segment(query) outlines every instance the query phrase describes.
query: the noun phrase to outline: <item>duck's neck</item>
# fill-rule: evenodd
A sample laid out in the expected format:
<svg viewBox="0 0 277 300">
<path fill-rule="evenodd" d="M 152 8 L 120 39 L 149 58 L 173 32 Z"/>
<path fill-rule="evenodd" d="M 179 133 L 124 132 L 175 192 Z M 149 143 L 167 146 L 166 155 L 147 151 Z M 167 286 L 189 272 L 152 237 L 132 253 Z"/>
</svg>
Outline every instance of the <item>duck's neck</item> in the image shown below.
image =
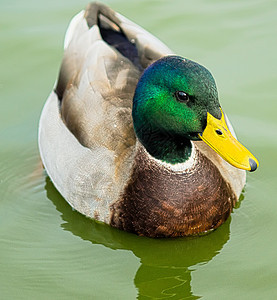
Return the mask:
<svg viewBox="0 0 277 300">
<path fill-rule="evenodd" d="M 141 129 L 136 131 L 136 133 L 140 141 L 150 155 L 157 159 L 171 164 L 182 163 L 186 162 L 190 158 L 192 151 L 192 145 L 190 140 L 184 138 L 184 137 L 173 135 L 167 132 L 165 133 L 147 126 L 143 126 Z"/>
</svg>

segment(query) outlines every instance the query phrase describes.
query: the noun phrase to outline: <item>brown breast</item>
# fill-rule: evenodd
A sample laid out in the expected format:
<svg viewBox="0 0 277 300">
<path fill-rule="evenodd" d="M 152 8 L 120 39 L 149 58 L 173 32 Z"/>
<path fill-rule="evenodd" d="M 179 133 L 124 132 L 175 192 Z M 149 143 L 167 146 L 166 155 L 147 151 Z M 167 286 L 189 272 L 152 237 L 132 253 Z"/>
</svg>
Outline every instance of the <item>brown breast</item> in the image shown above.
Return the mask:
<svg viewBox="0 0 277 300">
<path fill-rule="evenodd" d="M 153 237 L 170 237 L 192 235 L 202 233 L 216 228 L 222 224 L 228 217 L 237 199 L 230 187 L 224 180 L 216 166 L 211 163 L 211 161 L 196 149 L 196 162 L 192 168 L 181 173 L 162 166 L 155 160 L 150 158 L 143 148 L 139 148 L 135 159 L 133 171 L 131 178 L 126 187 L 120 200 L 115 203 L 111 208 L 111 225 L 120 229 L 142 235 Z"/>
</svg>

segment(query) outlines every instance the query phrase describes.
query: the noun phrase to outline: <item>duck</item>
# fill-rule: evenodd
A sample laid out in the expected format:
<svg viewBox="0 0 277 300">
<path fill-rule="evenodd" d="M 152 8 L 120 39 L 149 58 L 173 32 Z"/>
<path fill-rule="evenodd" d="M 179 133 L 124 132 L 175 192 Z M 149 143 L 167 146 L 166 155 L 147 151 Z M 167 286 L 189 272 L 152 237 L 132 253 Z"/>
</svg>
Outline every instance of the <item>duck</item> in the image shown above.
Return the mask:
<svg viewBox="0 0 277 300">
<path fill-rule="evenodd" d="M 215 80 L 208 69 L 200 64 L 176 54 L 162 42 L 144 29 L 102 3 L 92 2 L 72 19 L 65 36 L 63 57 L 58 78 L 44 106 L 40 117 L 38 135 L 38 146 L 44 168 L 56 188 L 71 207 L 87 217 L 110 225 L 121 230 L 152 238 L 190 236 L 205 234 L 217 228 L 227 220 L 240 196 L 246 181 L 246 171 L 256 171 L 259 161 L 237 140 L 233 127 L 221 107 Z"/>
</svg>

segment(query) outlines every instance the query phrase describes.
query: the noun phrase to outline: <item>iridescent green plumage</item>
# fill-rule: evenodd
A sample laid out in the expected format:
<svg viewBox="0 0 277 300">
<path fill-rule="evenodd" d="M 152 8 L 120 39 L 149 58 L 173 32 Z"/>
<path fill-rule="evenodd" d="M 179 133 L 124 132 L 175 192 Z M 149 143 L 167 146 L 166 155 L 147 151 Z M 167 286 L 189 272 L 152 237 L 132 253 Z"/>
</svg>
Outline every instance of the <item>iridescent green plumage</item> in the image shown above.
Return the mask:
<svg viewBox="0 0 277 300">
<path fill-rule="evenodd" d="M 167 56 L 157 61 L 145 70 L 137 86 L 133 102 L 133 117 L 135 130 L 138 137 L 150 154 L 159 159 L 172 163 L 180 163 L 187 160 L 191 152 L 191 145 L 190 140 L 198 140 L 198 133 L 202 133 L 205 129 L 208 112 L 218 119 L 221 115 L 220 106 L 215 82 L 210 72 L 204 67 L 197 63 L 178 56 Z M 188 96 L 188 101 L 184 102 L 178 100 L 175 94 L 179 91 L 184 91 Z"/>
</svg>

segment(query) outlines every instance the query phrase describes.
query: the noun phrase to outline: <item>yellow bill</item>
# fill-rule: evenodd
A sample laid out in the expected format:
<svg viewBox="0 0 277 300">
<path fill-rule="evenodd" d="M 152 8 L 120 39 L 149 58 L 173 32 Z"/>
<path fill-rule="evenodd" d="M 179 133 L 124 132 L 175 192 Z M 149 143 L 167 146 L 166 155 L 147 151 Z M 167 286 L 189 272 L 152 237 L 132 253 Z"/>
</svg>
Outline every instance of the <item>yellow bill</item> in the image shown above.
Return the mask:
<svg viewBox="0 0 277 300">
<path fill-rule="evenodd" d="M 257 159 L 241 144 L 233 136 L 229 130 L 225 121 L 224 115 L 221 109 L 222 115 L 220 120 L 215 118 L 209 113 L 207 113 L 207 125 L 203 133 L 198 136 L 205 142 L 224 159 L 232 165 L 238 168 L 251 171 L 255 171 L 259 164 Z"/>
</svg>

